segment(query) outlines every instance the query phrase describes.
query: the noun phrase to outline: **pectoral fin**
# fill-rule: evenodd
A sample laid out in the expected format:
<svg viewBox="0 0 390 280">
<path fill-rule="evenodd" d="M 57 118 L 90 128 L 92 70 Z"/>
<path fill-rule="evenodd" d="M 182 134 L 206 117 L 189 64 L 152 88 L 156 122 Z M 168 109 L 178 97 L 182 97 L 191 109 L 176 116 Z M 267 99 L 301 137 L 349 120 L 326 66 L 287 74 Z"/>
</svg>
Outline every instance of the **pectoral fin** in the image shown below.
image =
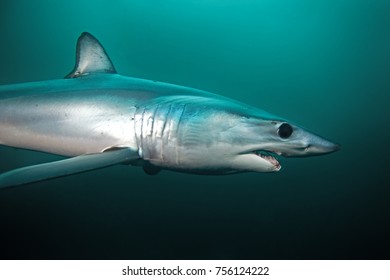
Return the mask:
<svg viewBox="0 0 390 280">
<path fill-rule="evenodd" d="M 0 175 L 0 188 L 6 188 L 41 181 L 58 177 L 66 176 L 89 171 L 123 163 L 128 163 L 139 158 L 138 153 L 137 152 L 127 148 L 121 148 L 119 149 L 111 150 L 101 153 L 81 155 L 76 157 L 58 161 L 20 168 L 6 172 Z"/>
</svg>

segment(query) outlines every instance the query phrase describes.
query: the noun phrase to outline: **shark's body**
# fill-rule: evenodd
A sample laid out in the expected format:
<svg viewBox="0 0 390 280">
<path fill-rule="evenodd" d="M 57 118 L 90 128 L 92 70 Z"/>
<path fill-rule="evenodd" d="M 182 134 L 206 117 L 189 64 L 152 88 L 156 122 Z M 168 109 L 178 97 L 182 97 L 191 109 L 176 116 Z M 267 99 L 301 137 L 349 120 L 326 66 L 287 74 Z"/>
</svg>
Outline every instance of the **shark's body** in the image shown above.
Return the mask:
<svg viewBox="0 0 390 280">
<path fill-rule="evenodd" d="M 154 173 L 161 169 L 165 169 L 204 174 L 225 174 L 249 171 L 266 172 L 279 170 L 280 166 L 275 158 L 259 153 L 265 151 L 290 156 L 298 156 L 331 152 L 338 149 L 337 145 L 303 130 L 299 127 L 288 124 L 285 120 L 239 102 L 210 93 L 186 87 L 122 76 L 117 74 L 107 54 L 95 38 L 87 33 L 83 33 L 78 42 L 77 60 L 75 69 L 64 79 L 0 86 L 0 144 L 15 147 L 40 151 L 71 157 L 67 160 L 20 169 L 0 175 L 0 187 L 13 186 L 90 170 L 120 163 L 142 165 L 147 173 Z"/>
<path fill-rule="evenodd" d="M 72 157 L 82 154 L 99 153 L 114 147 L 127 147 L 138 150 L 135 128 L 135 114 L 144 114 L 138 108 L 147 105 L 156 98 L 177 94 L 192 95 L 201 93 L 192 89 L 151 81 L 131 78 L 115 74 L 96 74 L 75 79 L 64 79 L 20 84 L 0 87 L 0 129 L 1 133 L 0 144 L 52 153 Z M 166 120 L 168 112 L 162 112 Z"/>
</svg>

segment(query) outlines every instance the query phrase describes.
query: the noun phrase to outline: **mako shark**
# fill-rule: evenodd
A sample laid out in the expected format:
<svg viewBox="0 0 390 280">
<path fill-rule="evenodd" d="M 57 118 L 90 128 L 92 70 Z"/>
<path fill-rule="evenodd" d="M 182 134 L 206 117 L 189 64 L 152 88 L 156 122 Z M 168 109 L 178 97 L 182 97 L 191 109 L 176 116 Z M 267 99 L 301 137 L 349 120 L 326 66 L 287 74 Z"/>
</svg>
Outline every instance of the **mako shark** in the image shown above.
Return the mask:
<svg viewBox="0 0 390 280">
<path fill-rule="evenodd" d="M 245 172 L 271 172 L 278 171 L 282 168 L 275 155 L 288 156 L 308 156 L 329 153 L 338 150 L 339 146 L 304 129 L 284 119 L 240 102 L 207 92 L 187 87 L 118 75 L 102 44 L 90 34 L 85 32 L 78 38 L 75 68 L 63 79 L 0 86 L 0 145 L 33 150 L 69 157 L 58 161 L 25 167 L 6 172 L 0 175 L 0 188 L 10 187 L 93 170 L 119 164 L 142 166 L 146 173 L 154 174 L 163 169 L 189 173 L 218 175 Z"/>
</svg>

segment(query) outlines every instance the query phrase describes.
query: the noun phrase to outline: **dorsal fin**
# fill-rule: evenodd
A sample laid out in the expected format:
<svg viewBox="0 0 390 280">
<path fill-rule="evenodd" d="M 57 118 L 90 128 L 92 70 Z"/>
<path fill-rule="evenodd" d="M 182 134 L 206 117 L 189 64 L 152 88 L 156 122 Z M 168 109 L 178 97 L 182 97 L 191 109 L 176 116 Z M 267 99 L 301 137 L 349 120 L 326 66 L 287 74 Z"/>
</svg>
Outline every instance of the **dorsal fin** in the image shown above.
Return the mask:
<svg viewBox="0 0 390 280">
<path fill-rule="evenodd" d="M 79 38 L 77 43 L 76 58 L 76 63 L 74 69 L 64 78 L 77 78 L 83 75 L 94 73 L 117 73 L 108 55 L 98 40 L 88 32 L 83 32 Z"/>
</svg>

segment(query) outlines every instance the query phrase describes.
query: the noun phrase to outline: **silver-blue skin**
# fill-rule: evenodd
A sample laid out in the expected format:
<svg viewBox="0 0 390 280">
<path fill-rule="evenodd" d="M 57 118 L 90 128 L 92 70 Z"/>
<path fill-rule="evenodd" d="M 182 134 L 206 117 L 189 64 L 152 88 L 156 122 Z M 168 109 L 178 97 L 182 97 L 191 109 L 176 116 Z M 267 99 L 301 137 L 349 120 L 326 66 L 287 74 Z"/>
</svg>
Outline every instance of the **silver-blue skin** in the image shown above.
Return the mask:
<svg viewBox="0 0 390 280">
<path fill-rule="evenodd" d="M 147 173 L 152 174 L 164 169 L 201 174 L 227 174 L 241 172 L 271 172 L 280 170 L 281 166 L 272 154 L 286 156 L 308 156 L 329 153 L 338 150 L 339 146 L 307 131 L 300 127 L 286 120 L 245 104 L 214 94 L 186 87 L 123 76 L 117 74 L 111 61 L 101 44 L 90 33 L 83 33 L 78 40 L 76 65 L 73 71 L 64 79 L 0 86 L 0 144 L 8 146 L 39 151 L 66 156 L 71 158 L 55 162 L 26 167 L 0 174 L 0 187 L 9 187 L 87 171 L 116 164 L 129 164 L 142 166 Z"/>
</svg>

